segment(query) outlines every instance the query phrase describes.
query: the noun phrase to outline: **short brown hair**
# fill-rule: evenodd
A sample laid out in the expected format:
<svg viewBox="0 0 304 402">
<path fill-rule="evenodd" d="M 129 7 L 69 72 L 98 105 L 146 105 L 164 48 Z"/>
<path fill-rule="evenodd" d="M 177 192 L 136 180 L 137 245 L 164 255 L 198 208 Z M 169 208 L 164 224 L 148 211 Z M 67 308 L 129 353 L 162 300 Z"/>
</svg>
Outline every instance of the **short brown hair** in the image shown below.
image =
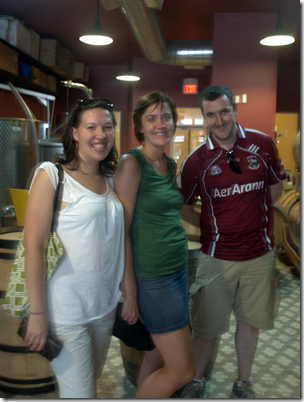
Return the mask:
<svg viewBox="0 0 304 402">
<path fill-rule="evenodd" d="M 133 118 L 135 135 L 137 140 L 141 143 L 144 141 L 144 135 L 140 132 L 142 129 L 142 116 L 145 112 L 148 107 L 154 104 L 158 105 L 159 104 L 164 105 L 166 102 L 170 107 L 172 113 L 174 126 L 174 133 L 177 125 L 178 115 L 176 109 L 176 104 L 169 96 L 158 91 L 154 91 L 145 95 L 139 100 L 134 109 Z"/>
<path fill-rule="evenodd" d="M 221 97 L 226 95 L 231 105 L 231 106 L 235 106 L 235 100 L 232 91 L 227 87 L 223 85 L 211 85 L 213 86 L 206 87 L 201 94 L 199 98 L 199 102 L 202 113 L 204 113 L 202 104 L 204 100 L 209 101 L 213 101 Z"/>
</svg>

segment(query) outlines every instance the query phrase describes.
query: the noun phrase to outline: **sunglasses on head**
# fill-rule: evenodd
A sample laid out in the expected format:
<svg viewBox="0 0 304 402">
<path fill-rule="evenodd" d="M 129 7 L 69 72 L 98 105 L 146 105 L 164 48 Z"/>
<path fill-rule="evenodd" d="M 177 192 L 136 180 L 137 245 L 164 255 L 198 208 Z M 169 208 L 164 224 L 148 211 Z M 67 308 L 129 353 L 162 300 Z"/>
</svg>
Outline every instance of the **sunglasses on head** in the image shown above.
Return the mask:
<svg viewBox="0 0 304 402">
<path fill-rule="evenodd" d="M 230 150 L 226 152 L 226 158 L 229 162 L 229 165 L 232 171 L 234 171 L 236 173 L 242 173 L 241 169 L 238 163 L 234 157 L 233 152 L 233 150 Z"/>
<path fill-rule="evenodd" d="M 113 103 L 109 100 L 105 98 L 95 98 L 93 99 L 85 99 L 80 101 L 79 103 L 79 107 L 96 107 L 100 106 L 108 109 L 112 111 L 113 111 Z"/>
</svg>

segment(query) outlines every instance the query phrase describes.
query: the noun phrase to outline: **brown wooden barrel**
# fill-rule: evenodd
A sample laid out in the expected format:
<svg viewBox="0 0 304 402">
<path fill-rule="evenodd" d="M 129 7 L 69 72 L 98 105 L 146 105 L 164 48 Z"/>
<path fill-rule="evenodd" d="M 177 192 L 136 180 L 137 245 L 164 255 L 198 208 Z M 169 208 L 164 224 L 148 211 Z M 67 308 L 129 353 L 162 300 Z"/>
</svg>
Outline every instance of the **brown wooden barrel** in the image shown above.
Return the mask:
<svg viewBox="0 0 304 402">
<path fill-rule="evenodd" d="M 56 382 L 53 371 L 49 362 L 38 353 L 27 351 L 26 344 L 17 334 L 21 320 L 12 317 L 5 312 L 2 306 L 5 295 L 5 291 L 7 286 L 14 259 L 15 251 L 22 233 L 23 227 L 14 226 L 0 229 L 0 389 L 5 392 L 19 395 L 30 395 L 54 391 L 56 387 Z"/>
<path fill-rule="evenodd" d="M 284 249 L 287 255 L 294 266 L 297 270 L 299 275 L 301 274 L 300 259 L 300 225 L 292 224 L 284 224 Z"/>
<path fill-rule="evenodd" d="M 144 351 L 138 350 L 136 348 L 128 347 L 124 342 L 120 340 L 120 350 L 124 368 L 126 375 L 127 379 L 136 387 L 137 387 L 137 382 L 141 365 L 144 357 Z"/>
<path fill-rule="evenodd" d="M 300 225 L 300 204 L 300 199 L 298 199 L 292 206 L 289 211 L 289 216 L 288 214 L 289 219 L 289 223 L 292 224 L 296 224 Z"/>
<path fill-rule="evenodd" d="M 300 132 L 299 130 L 295 138 L 292 146 L 292 150 L 293 156 L 295 160 L 296 165 L 296 169 L 300 169 L 301 162 L 300 147 Z"/>
<path fill-rule="evenodd" d="M 295 190 L 291 190 L 284 193 L 280 198 L 274 205 L 274 230 L 275 244 L 278 250 L 283 244 L 284 240 L 283 229 L 283 225 L 290 222 L 290 219 L 292 219 L 294 224 L 296 219 L 300 223 L 300 195 Z"/>
<path fill-rule="evenodd" d="M 136 348 L 128 347 L 120 339 L 120 348 L 123 365 L 128 379 L 136 388 L 137 384 L 137 380 L 144 355 L 144 351 L 137 350 Z M 197 264 L 197 259 L 199 255 L 200 245 L 199 241 L 193 241 L 191 239 L 188 243 L 188 274 L 189 288 L 195 279 L 195 275 Z M 220 341 L 220 337 L 217 337 L 215 343 L 214 348 L 209 360 L 208 361 L 204 375 L 207 381 L 210 379 L 215 362 L 218 351 Z M 199 236 L 187 237 L 195 240 L 199 240 Z"/>
<path fill-rule="evenodd" d="M 4 291 L 6 289 L 14 260 L 16 250 L 17 246 L 22 234 L 23 226 L 13 226 L 9 227 L 0 228 L 0 291 Z"/>
<path fill-rule="evenodd" d="M 144 351 L 137 350 L 136 348 L 129 347 L 125 345 L 123 341 L 120 340 L 120 348 L 123 364 L 126 374 L 127 379 L 136 387 L 137 385 L 137 381 L 140 369 L 144 356 Z M 208 361 L 204 375 L 204 376 L 207 381 L 210 380 L 217 355 L 220 342 L 220 337 L 216 338 L 214 347 L 211 355 Z"/>
<path fill-rule="evenodd" d="M 288 223 L 288 216 L 286 211 L 282 205 L 277 203 L 276 202 L 273 206 L 274 218 L 274 242 L 277 249 L 277 250 L 281 248 L 283 244 L 284 239 L 283 232 L 283 225 L 287 223 Z"/>
</svg>

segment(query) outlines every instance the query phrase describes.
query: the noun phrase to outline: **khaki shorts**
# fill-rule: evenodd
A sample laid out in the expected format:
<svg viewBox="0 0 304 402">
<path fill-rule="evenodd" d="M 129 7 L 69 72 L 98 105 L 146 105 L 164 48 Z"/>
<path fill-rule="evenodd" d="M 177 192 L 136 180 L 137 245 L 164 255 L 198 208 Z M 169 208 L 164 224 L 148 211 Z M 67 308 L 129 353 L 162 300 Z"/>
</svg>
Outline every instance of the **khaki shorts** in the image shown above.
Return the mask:
<svg viewBox="0 0 304 402">
<path fill-rule="evenodd" d="M 212 339 L 228 331 L 231 311 L 233 309 L 237 321 L 241 321 L 260 329 L 266 330 L 272 329 L 274 325 L 273 321 L 277 314 L 280 300 L 280 294 L 278 276 L 276 268 L 276 248 L 255 259 L 244 261 L 233 261 L 223 260 L 211 257 L 201 252 L 198 259 L 195 281 L 191 286 L 189 292 L 189 317 L 192 330 L 192 336 L 204 339 Z"/>
</svg>

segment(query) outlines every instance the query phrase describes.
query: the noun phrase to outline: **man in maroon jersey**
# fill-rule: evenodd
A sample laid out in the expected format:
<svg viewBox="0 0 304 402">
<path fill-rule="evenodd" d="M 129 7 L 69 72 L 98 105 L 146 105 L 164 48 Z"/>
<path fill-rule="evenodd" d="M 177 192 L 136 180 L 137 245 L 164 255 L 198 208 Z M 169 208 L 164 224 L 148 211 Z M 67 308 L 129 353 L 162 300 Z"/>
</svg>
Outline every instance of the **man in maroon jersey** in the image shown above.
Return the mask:
<svg viewBox="0 0 304 402">
<path fill-rule="evenodd" d="M 258 338 L 258 329 L 272 329 L 274 319 L 277 314 L 280 297 L 276 266 L 275 265 L 276 253 L 273 236 L 273 205 L 281 196 L 286 175 L 276 147 L 270 136 L 255 130 L 242 128 L 235 120 L 237 109 L 231 89 L 221 85 L 212 85 L 204 90 L 200 97 L 200 106 L 210 132 L 208 138 L 189 155 L 182 165 L 179 186 L 184 198 L 182 213 L 183 219 L 201 229 L 201 249 L 197 267 L 196 278 L 190 289 L 189 302 L 189 313 L 194 347 L 197 363 L 196 378 L 182 390 L 181 398 L 206 397 L 205 381 L 202 377 L 213 349 L 215 339 L 229 330 L 230 313 L 233 309 L 237 321 L 235 339 L 238 367 L 238 376 L 233 386 L 231 398 L 255 398 L 249 379 Z M 197 196 L 201 198 L 202 205 L 201 214 L 193 209 Z"/>
</svg>

